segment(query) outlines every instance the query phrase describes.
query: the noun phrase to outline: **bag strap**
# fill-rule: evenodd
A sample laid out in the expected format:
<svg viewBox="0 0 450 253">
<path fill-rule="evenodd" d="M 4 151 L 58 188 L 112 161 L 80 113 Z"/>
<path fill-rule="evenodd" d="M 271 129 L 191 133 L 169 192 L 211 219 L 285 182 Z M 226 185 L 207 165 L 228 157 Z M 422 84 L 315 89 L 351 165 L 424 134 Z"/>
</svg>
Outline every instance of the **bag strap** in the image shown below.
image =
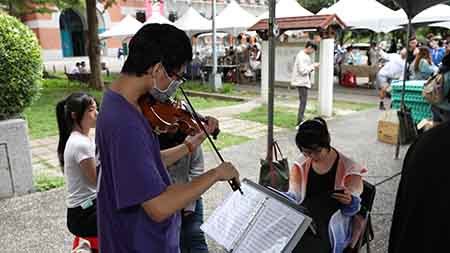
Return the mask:
<svg viewBox="0 0 450 253">
<path fill-rule="evenodd" d="M 278 141 L 273 141 L 272 146 L 274 156 L 277 161 L 278 159 L 278 152 L 280 155 L 281 160 L 284 157 L 280 148 L 277 142 Z"/>
</svg>

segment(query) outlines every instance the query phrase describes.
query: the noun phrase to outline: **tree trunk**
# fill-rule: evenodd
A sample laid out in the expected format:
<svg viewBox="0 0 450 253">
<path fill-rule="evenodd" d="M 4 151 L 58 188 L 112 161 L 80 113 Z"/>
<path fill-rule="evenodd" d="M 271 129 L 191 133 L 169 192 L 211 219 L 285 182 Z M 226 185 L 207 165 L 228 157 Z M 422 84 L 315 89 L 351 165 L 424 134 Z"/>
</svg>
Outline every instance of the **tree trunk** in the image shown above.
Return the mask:
<svg viewBox="0 0 450 253">
<path fill-rule="evenodd" d="M 101 76 L 100 55 L 100 49 L 99 45 L 100 45 L 98 34 L 98 25 L 96 3 L 98 2 L 95 0 L 86 0 L 86 6 L 88 29 L 88 51 L 90 67 L 91 72 L 90 81 L 90 86 L 100 90 L 103 89 L 103 81 Z"/>
</svg>

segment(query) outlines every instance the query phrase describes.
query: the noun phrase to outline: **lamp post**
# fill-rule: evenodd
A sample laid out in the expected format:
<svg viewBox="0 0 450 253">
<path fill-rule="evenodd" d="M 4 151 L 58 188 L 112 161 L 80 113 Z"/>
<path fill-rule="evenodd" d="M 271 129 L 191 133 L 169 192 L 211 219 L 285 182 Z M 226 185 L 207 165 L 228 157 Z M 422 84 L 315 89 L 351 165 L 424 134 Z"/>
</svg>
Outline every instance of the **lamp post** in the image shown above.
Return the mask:
<svg viewBox="0 0 450 253">
<path fill-rule="evenodd" d="M 213 88 L 216 91 L 222 88 L 222 82 L 220 74 L 217 73 L 217 58 L 216 37 L 216 0 L 212 0 L 212 38 L 213 36 L 212 43 L 212 58 L 213 62 L 212 71 L 209 77 L 210 84 Z"/>
<path fill-rule="evenodd" d="M 268 94 L 268 131 L 267 154 L 267 158 L 269 166 L 272 170 L 273 162 L 272 164 L 273 154 L 272 148 L 273 142 L 273 125 L 274 103 L 274 92 L 275 70 L 275 53 L 276 39 L 279 33 L 279 31 L 276 22 L 275 12 L 276 0 L 269 0 L 269 9 L 268 32 Z"/>
</svg>

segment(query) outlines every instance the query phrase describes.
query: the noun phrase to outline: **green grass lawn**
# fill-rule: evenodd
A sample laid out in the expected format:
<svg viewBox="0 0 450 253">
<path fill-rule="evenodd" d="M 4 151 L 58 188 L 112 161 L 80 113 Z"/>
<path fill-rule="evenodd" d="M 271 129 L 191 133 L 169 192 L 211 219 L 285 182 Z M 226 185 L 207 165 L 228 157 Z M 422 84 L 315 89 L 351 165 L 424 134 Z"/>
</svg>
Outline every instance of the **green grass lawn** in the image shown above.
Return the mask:
<svg viewBox="0 0 450 253">
<path fill-rule="evenodd" d="M 207 84 L 201 84 L 200 82 L 196 81 L 190 81 L 190 80 L 185 83 L 184 83 L 182 87 L 186 90 L 195 91 L 224 94 L 233 96 L 248 97 L 248 98 L 255 97 L 261 95 L 257 92 L 247 91 L 239 91 L 238 86 L 232 83 L 223 83 L 223 89 L 219 90 L 216 92 L 213 91 L 212 87 Z"/>
<path fill-rule="evenodd" d="M 280 127 L 286 128 L 290 128 L 295 127 L 297 119 L 296 109 L 287 107 L 283 107 L 277 106 L 274 111 L 274 125 Z M 267 118 L 267 106 L 260 106 L 248 112 L 242 113 L 238 115 L 239 119 L 247 120 L 267 124 L 268 119 Z M 316 110 L 307 109 L 305 113 L 305 118 L 309 118 L 316 114 Z"/>
<path fill-rule="evenodd" d="M 334 107 L 338 109 L 350 110 L 355 111 L 361 111 L 369 109 L 376 108 L 377 105 L 373 103 L 362 103 L 343 101 L 334 101 Z M 316 102 L 317 104 L 317 99 Z"/>
<path fill-rule="evenodd" d="M 229 146 L 237 145 L 248 141 L 252 140 L 251 138 L 240 136 L 238 136 L 222 132 L 218 135 L 217 140 L 213 140 L 218 150 L 220 150 Z M 205 140 L 202 145 L 203 150 L 206 151 L 213 151 L 212 145 L 210 144 L 208 140 Z"/>
<path fill-rule="evenodd" d="M 297 123 L 297 108 L 281 106 L 276 106 L 274 112 L 274 125 L 279 127 L 286 128 L 294 128 Z M 260 123 L 267 124 L 267 106 L 261 106 L 256 108 L 251 111 L 239 114 L 238 118 L 245 120 L 255 121 Z M 334 111 L 343 110 L 360 111 L 370 109 L 376 107 L 376 104 L 364 103 L 349 102 L 343 101 L 334 101 Z M 309 119 L 318 116 L 317 105 L 317 100 L 309 100 L 307 109 L 305 112 L 305 119 Z M 335 115 L 337 113 L 332 113 Z"/>
<path fill-rule="evenodd" d="M 57 135 L 57 127 L 55 109 L 57 102 L 63 99 L 73 92 L 80 91 L 86 91 L 93 95 L 100 101 L 101 101 L 102 92 L 91 89 L 84 85 L 77 82 L 69 82 L 65 79 L 48 79 L 43 81 L 43 87 L 39 98 L 29 107 L 24 112 L 24 114 L 28 124 L 29 134 L 32 139 L 42 138 L 50 136 Z"/>
<path fill-rule="evenodd" d="M 29 133 L 32 139 L 42 138 L 57 135 L 58 132 L 56 120 L 55 109 L 57 102 L 63 99 L 73 92 L 80 91 L 88 92 L 97 98 L 98 102 L 101 102 L 103 93 L 100 91 L 95 90 L 88 87 L 84 84 L 76 82 L 70 82 L 64 78 L 58 78 L 54 79 L 45 79 L 43 82 L 43 87 L 39 98 L 28 108 L 23 112 L 28 122 Z M 226 106 L 238 104 L 239 102 L 197 97 L 190 97 L 190 99 L 196 109 L 203 109 Z"/>
</svg>

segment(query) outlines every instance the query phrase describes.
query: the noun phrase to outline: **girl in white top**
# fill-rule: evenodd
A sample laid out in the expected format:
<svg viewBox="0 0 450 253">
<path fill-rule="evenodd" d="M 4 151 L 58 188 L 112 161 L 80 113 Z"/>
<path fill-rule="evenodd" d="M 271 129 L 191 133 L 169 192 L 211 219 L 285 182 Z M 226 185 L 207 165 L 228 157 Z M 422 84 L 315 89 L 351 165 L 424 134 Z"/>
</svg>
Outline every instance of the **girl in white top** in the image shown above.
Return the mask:
<svg viewBox="0 0 450 253">
<path fill-rule="evenodd" d="M 67 192 L 66 203 L 68 209 L 67 216 L 67 225 L 70 232 L 77 236 L 84 237 L 92 237 L 97 236 L 96 207 L 96 177 L 95 146 L 94 141 L 90 139 L 89 135 L 90 129 L 95 127 L 97 112 L 97 103 L 93 97 L 85 93 L 79 92 L 72 94 L 65 99 L 59 102 L 56 107 L 56 112 L 59 131 L 59 141 L 57 151 L 59 160 L 65 176 Z"/>
</svg>

